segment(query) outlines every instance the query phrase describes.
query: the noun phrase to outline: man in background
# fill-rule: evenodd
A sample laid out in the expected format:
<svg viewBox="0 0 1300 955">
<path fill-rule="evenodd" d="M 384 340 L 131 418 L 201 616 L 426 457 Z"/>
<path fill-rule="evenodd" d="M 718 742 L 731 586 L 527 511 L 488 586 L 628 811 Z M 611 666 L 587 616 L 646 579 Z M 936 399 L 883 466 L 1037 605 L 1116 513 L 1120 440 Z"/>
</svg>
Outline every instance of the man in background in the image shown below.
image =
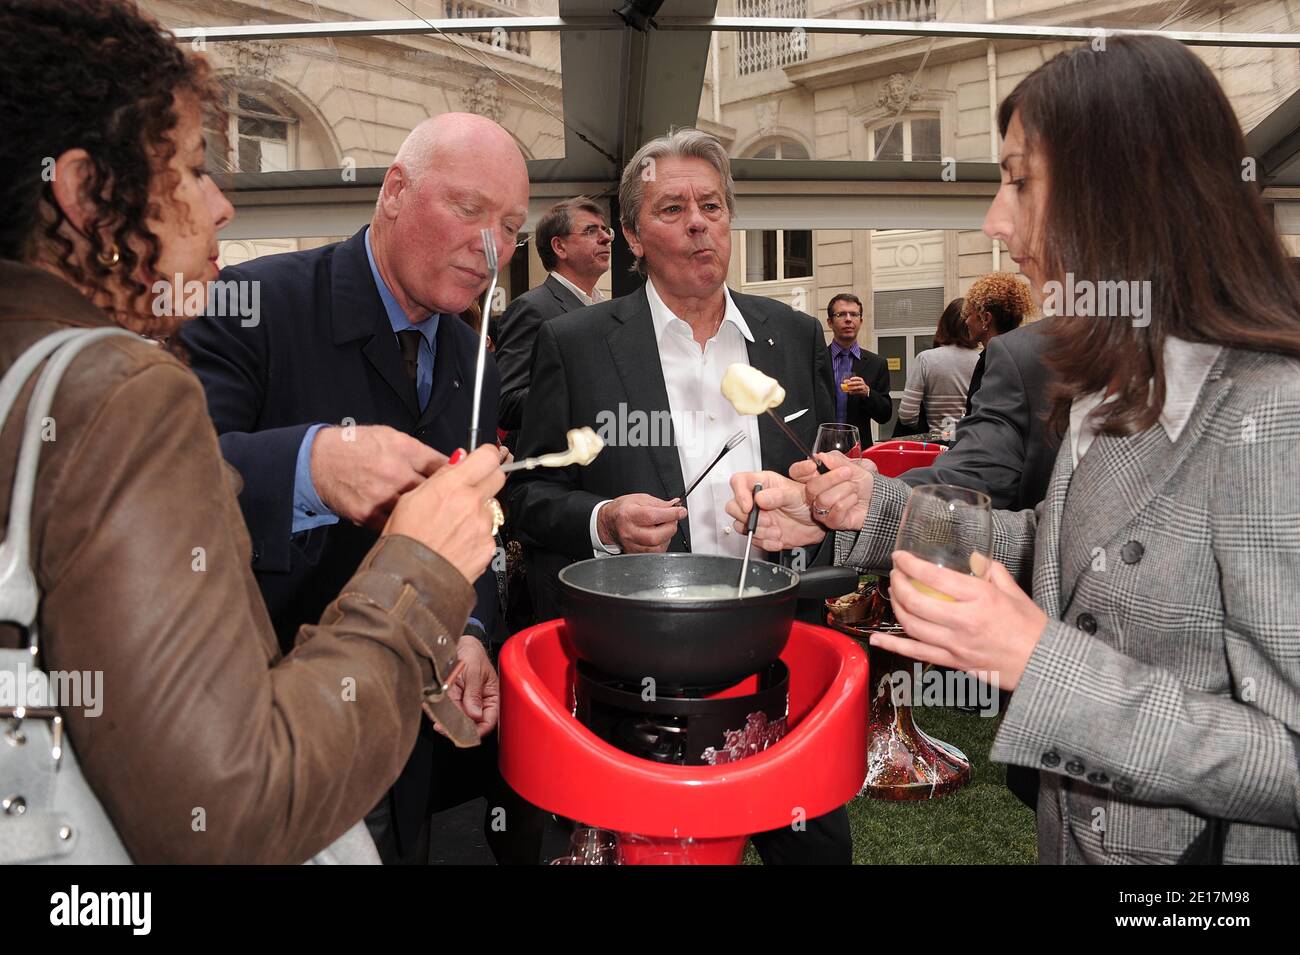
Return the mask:
<svg viewBox="0 0 1300 955">
<path fill-rule="evenodd" d="M 595 285 L 609 268 L 613 233 L 600 206 L 588 197 L 580 196 L 557 203 L 549 209 L 539 222 L 535 234 L 536 249 L 543 266 L 550 273 L 543 283 L 516 298 L 502 316 L 500 338 L 497 342 L 496 357 L 501 376 L 500 427 L 514 433 L 522 426 L 524 404 L 528 398 L 530 369 L 534 342 L 543 323 L 566 313 L 604 300 Z"/>
<path fill-rule="evenodd" d="M 871 420 L 885 425 L 892 417 L 893 409 L 889 391 L 890 377 L 886 361 L 878 355 L 861 347 L 856 340 L 864 315 L 862 302 L 855 294 L 844 292 L 834 296 L 827 305 L 828 325 L 834 337 L 829 347 L 835 383 L 836 421 L 857 426 L 864 448 L 872 443 Z"/>
</svg>

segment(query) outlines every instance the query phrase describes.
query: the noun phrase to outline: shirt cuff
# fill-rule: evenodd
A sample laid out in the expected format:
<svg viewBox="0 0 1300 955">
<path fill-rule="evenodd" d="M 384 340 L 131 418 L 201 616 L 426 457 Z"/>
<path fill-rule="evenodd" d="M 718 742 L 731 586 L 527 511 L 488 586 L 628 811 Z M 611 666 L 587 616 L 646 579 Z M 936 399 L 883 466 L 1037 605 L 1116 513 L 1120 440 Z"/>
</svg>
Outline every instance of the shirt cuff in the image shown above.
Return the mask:
<svg viewBox="0 0 1300 955">
<path fill-rule="evenodd" d="M 311 453 L 315 437 L 326 424 L 315 424 L 307 430 L 299 447 L 295 468 L 292 533 L 297 534 L 321 526 L 337 523 L 339 519 L 319 498 L 311 478 Z"/>
<path fill-rule="evenodd" d="M 622 554 L 621 548 L 617 546 L 604 544 L 599 537 L 598 528 L 598 515 L 601 508 L 612 501 L 606 500 L 597 504 L 592 510 L 589 522 L 589 534 L 592 545 L 594 556 L 598 558 L 608 556 Z"/>
</svg>

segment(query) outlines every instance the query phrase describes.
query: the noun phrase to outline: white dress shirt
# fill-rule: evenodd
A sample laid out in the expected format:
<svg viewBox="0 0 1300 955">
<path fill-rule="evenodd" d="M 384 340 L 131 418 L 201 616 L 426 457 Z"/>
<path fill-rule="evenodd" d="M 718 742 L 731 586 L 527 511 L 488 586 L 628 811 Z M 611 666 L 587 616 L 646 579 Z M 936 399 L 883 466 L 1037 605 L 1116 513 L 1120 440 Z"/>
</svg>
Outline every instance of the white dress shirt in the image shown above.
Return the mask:
<svg viewBox="0 0 1300 955">
<path fill-rule="evenodd" d="M 745 536 L 734 532 L 733 520 L 725 511 L 725 505 L 733 498 L 729 480 L 733 473 L 761 470 L 761 451 L 757 417 L 739 414 L 721 392 L 721 382 L 728 365 L 749 362 L 746 341 L 754 341 L 749 327 L 725 287 L 725 313 L 717 333 L 701 349 L 689 324 L 674 315 L 658 294 L 652 281 L 647 280 L 646 287 L 685 489 L 717 455 L 730 436 L 741 429 L 749 436 L 713 469 L 685 503 L 688 515 L 692 553 L 744 556 Z M 608 501 L 594 507 L 589 525 L 595 556 L 618 553 L 620 549 L 601 543 L 596 530 L 598 510 Z M 751 555 L 764 556 L 756 546 Z"/>
<path fill-rule="evenodd" d="M 554 278 L 573 293 L 584 306 L 589 306 L 604 300 L 604 296 L 597 287 L 593 287 L 590 296 L 558 272 L 553 271 L 548 274 Z"/>
<path fill-rule="evenodd" d="M 1188 421 L 1207 377 L 1222 348 L 1218 345 L 1190 342 L 1170 336 L 1164 341 L 1163 356 L 1166 384 L 1166 396 L 1159 420 L 1171 444 L 1177 441 Z M 1096 433 L 1090 413 L 1097 407 L 1112 400 L 1099 392 L 1078 397 L 1072 401 L 1069 424 L 1074 467 L 1078 465 L 1093 443 Z"/>
</svg>

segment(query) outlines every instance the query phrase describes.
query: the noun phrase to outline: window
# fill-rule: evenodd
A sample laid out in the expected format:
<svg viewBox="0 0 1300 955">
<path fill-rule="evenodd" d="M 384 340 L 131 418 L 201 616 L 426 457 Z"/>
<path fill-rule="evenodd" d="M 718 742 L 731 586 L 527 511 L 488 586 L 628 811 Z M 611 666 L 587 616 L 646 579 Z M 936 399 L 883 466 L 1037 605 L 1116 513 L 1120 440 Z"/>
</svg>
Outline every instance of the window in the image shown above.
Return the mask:
<svg viewBox="0 0 1300 955">
<path fill-rule="evenodd" d="M 798 143 L 792 140 L 776 140 L 752 152 L 750 158 L 765 159 L 777 159 L 806 160 L 810 158 L 806 149 Z"/>
<path fill-rule="evenodd" d="M 742 32 L 736 33 L 737 75 L 744 76 L 801 62 L 808 57 L 808 35 L 801 31 Z M 808 18 L 808 0 L 737 0 L 737 14 L 741 17 L 766 18 Z"/>
<path fill-rule="evenodd" d="M 868 148 L 872 159 L 883 161 L 937 161 L 942 160 L 940 138 L 940 122 L 938 118 L 906 117 L 882 122 L 868 131 Z"/>
<path fill-rule="evenodd" d="M 812 232 L 808 230 L 748 230 L 745 235 L 745 281 L 751 283 L 811 277 L 813 272 L 813 249 Z M 749 158 L 794 160 L 810 158 L 806 149 L 796 141 L 785 139 L 768 141 L 750 153 Z"/>
<path fill-rule="evenodd" d="M 813 253 L 812 232 L 808 230 L 750 230 L 745 233 L 746 258 L 745 279 L 747 283 L 807 278 L 812 277 Z"/>
<path fill-rule="evenodd" d="M 246 92 L 227 85 L 227 97 L 224 104 L 227 113 L 224 122 L 214 113 L 205 117 L 205 131 L 209 168 L 214 171 L 255 172 L 278 172 L 296 168 L 298 121 L 287 108 L 278 105 L 272 95 Z"/>
</svg>

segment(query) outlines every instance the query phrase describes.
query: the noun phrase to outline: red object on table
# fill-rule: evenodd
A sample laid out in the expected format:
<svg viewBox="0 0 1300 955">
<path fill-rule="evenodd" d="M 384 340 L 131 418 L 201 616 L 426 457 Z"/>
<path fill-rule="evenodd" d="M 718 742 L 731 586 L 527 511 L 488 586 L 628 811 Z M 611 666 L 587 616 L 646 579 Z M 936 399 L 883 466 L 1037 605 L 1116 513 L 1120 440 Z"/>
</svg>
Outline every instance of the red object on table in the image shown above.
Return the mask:
<svg viewBox="0 0 1300 955">
<path fill-rule="evenodd" d="M 855 797 L 866 772 L 868 667 L 866 654 L 856 642 L 826 628 L 795 622 L 782 658 L 789 668 L 789 732 L 769 749 L 734 763 L 714 766 L 667 765 L 629 755 L 600 739 L 572 715 L 576 657 L 567 639 L 563 620 L 553 620 L 519 632 L 506 643 L 500 655 L 501 690 L 500 765 L 505 780 L 524 798 L 543 809 L 591 825 L 644 837 L 624 843 L 624 859 L 631 864 L 665 852 L 682 853 L 701 864 L 739 864 L 748 835 L 793 824 L 797 809 L 809 819 L 827 813 Z"/>
<path fill-rule="evenodd" d="M 873 461 L 877 466 L 881 475 L 888 477 L 895 477 L 915 467 L 927 467 L 942 453 L 946 450 L 945 446 L 939 444 L 905 440 L 881 442 L 871 447 L 862 453 L 862 457 Z"/>
</svg>

